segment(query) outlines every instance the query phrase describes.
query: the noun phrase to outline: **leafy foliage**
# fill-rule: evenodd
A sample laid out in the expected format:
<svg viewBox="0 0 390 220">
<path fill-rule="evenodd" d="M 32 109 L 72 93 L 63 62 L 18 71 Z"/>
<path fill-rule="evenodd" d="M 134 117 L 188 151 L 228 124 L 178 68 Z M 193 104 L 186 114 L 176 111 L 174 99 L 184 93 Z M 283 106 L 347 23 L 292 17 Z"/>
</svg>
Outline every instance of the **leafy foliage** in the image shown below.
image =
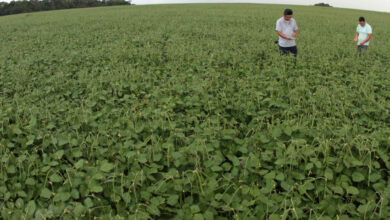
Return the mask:
<svg viewBox="0 0 390 220">
<path fill-rule="evenodd" d="M 98 0 L 25 0 L 21 1 L 0 2 L 0 16 L 15 14 L 32 12 L 52 10 L 68 9 L 75 8 L 98 7 L 104 6 L 123 5 L 127 5 L 131 4 L 131 1 L 119 0 L 102 0 L 104 1 Z"/>
<path fill-rule="evenodd" d="M 329 4 L 325 3 L 318 3 L 313 6 L 329 7 L 333 7 Z"/>
<path fill-rule="evenodd" d="M 388 14 L 367 12 L 376 34 L 365 57 L 359 59 L 356 55 L 356 46 L 352 41 L 358 11 L 333 9 L 331 13 L 318 16 L 320 9 L 313 7 L 294 7 L 295 16 L 301 29 L 298 41 L 300 53 L 296 65 L 292 57 L 280 57 L 274 43 L 274 25 L 284 6 L 252 5 L 206 5 L 152 6 L 116 7 L 60 11 L 0 17 L 0 173 L 0 214 L 2 219 L 89 219 L 93 217 L 135 219 L 350 219 L 390 219 L 390 148 L 390 75 Z"/>
</svg>

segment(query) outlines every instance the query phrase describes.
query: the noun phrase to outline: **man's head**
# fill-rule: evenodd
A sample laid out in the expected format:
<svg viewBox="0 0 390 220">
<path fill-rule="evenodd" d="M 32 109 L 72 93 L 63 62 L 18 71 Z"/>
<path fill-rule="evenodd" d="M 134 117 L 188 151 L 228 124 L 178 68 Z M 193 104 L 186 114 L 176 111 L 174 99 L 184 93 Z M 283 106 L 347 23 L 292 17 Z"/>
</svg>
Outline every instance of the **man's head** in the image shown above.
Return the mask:
<svg viewBox="0 0 390 220">
<path fill-rule="evenodd" d="M 283 16 L 284 16 L 284 19 L 288 21 L 292 18 L 293 12 L 291 9 L 285 9 Z"/>
<path fill-rule="evenodd" d="M 363 27 L 365 26 L 366 22 L 364 17 L 360 17 L 359 20 L 360 25 Z"/>
</svg>

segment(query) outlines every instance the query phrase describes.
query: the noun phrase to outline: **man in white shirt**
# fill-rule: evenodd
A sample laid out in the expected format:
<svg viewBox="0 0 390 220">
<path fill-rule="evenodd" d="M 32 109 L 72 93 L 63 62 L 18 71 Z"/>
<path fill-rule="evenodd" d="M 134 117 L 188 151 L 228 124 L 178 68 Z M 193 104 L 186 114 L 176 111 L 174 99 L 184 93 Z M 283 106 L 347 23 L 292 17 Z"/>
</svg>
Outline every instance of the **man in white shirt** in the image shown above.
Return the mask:
<svg viewBox="0 0 390 220">
<path fill-rule="evenodd" d="M 291 53 L 295 55 L 293 56 L 297 56 L 298 51 L 296 45 L 296 39 L 298 35 L 298 27 L 296 22 L 294 18 L 292 18 L 294 12 L 290 9 L 285 9 L 284 13 L 282 18 L 278 19 L 276 23 L 276 30 L 279 36 L 279 41 L 278 41 L 280 53 L 284 55 Z"/>
<path fill-rule="evenodd" d="M 357 30 L 354 42 L 358 44 L 358 52 L 359 56 L 363 55 L 368 48 L 370 39 L 371 39 L 372 35 L 372 30 L 371 26 L 367 23 L 366 22 L 364 17 L 360 17 L 359 19 L 359 23 L 357 27 Z"/>
</svg>

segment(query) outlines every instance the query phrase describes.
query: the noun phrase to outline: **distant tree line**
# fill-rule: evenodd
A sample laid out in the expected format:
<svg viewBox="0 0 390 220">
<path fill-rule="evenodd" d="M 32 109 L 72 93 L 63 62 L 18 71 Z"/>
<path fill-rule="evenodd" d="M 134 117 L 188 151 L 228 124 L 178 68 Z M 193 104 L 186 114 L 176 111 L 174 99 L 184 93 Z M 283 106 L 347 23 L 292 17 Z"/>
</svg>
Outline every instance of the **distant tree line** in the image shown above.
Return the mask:
<svg viewBox="0 0 390 220">
<path fill-rule="evenodd" d="M 127 5 L 131 4 L 131 1 L 121 0 L 24 0 L 22 1 L 12 1 L 8 3 L 6 2 L 0 2 L 0 16 L 15 14 L 21 13 L 52 10 L 65 9 L 78 8 L 95 7 L 104 6 L 123 5 Z"/>
<path fill-rule="evenodd" d="M 323 3 L 318 3 L 316 4 L 315 5 L 315 6 L 328 7 L 333 7 L 329 4 Z"/>
</svg>

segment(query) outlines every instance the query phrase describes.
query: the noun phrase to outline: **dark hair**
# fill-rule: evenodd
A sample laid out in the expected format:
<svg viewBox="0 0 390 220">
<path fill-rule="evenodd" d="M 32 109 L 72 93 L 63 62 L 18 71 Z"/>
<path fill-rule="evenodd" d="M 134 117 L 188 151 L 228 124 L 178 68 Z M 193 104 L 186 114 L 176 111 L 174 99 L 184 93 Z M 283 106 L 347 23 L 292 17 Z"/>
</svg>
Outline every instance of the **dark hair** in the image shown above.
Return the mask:
<svg viewBox="0 0 390 220">
<path fill-rule="evenodd" d="M 286 9 L 285 8 L 284 15 L 293 15 L 293 11 L 290 9 Z"/>
<path fill-rule="evenodd" d="M 364 17 L 360 17 L 359 20 L 359 22 L 365 22 L 365 18 Z"/>
</svg>

